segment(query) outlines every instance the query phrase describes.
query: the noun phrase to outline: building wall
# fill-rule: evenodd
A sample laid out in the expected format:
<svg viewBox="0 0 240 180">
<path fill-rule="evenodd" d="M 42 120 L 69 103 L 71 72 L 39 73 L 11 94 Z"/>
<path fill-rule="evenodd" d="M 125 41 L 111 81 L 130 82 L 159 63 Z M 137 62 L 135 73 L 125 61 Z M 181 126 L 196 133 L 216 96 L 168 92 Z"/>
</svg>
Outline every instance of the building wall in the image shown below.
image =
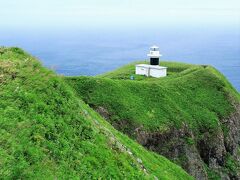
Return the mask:
<svg viewBox="0 0 240 180">
<path fill-rule="evenodd" d="M 136 74 L 142 75 L 146 75 L 147 77 L 148 73 L 148 68 L 142 67 L 136 67 Z"/>
<path fill-rule="evenodd" d="M 168 74 L 167 73 L 166 69 L 150 69 L 150 76 L 154 77 L 158 77 L 156 78 L 160 77 L 164 77 Z"/>
<path fill-rule="evenodd" d="M 167 76 L 167 69 L 154 69 L 150 68 L 150 69 L 146 67 L 136 67 L 136 74 L 141 75 L 156 77 L 156 78 L 163 77 Z M 151 72 L 148 72 L 149 71 Z"/>
</svg>

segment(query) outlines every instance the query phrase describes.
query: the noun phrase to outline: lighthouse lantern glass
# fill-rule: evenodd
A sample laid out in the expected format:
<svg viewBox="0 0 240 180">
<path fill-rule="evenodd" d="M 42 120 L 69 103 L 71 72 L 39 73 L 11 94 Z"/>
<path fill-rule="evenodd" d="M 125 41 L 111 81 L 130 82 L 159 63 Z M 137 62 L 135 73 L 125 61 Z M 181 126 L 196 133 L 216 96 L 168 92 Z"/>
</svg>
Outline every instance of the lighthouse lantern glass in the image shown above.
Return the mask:
<svg viewBox="0 0 240 180">
<path fill-rule="evenodd" d="M 152 49 L 151 47 L 151 51 L 158 51 L 158 48 L 157 47 L 153 47 Z"/>
</svg>

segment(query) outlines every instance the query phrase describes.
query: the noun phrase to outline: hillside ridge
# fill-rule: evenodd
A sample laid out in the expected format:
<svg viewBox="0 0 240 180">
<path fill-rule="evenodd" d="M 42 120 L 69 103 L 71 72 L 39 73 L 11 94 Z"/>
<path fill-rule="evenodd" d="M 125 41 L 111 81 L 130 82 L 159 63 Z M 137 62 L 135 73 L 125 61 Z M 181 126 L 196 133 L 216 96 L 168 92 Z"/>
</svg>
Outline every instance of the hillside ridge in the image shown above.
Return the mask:
<svg viewBox="0 0 240 180">
<path fill-rule="evenodd" d="M 95 112 L 78 97 L 70 86 L 64 81 L 62 76 L 58 76 L 54 72 L 44 68 L 38 60 L 19 48 L 14 47 L 10 48 L 0 47 L 0 54 L 0 134 L 0 177 L 8 179 L 79 179 L 186 179 L 193 179 L 184 170 L 164 157 L 152 152 L 148 151 L 125 135 L 115 129 L 99 115 Z"/>
<path fill-rule="evenodd" d="M 65 77 L 65 81 L 71 85 L 82 99 L 112 124 L 115 128 L 124 133 L 148 149 L 165 156 L 181 166 L 189 173 L 197 179 L 222 179 L 226 178 L 235 179 L 239 179 L 240 165 L 239 161 L 240 127 L 240 116 L 239 112 L 240 98 L 239 94 L 223 75 L 214 68 L 207 65 L 195 65 L 172 62 L 161 62 L 161 65 L 168 67 L 168 76 L 163 78 L 154 78 L 135 75 L 135 62 L 108 73 L 94 77 Z M 130 76 L 134 76 L 134 80 L 130 80 Z"/>
</svg>

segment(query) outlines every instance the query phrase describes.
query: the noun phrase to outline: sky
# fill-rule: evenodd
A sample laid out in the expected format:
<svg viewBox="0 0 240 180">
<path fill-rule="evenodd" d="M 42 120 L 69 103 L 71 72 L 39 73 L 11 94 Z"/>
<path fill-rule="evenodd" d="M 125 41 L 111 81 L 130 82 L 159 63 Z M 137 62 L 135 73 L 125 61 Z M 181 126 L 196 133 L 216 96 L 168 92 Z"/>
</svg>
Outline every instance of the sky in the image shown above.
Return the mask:
<svg viewBox="0 0 240 180">
<path fill-rule="evenodd" d="M 240 0 L 159 0 L 37 0 L 0 0 L 0 27 L 10 27 L 14 28 L 21 27 L 51 27 L 68 26 L 89 28 L 100 27 L 122 27 L 143 25 L 164 24 L 199 24 L 204 23 L 213 24 L 227 24 L 238 27 L 240 28 Z"/>
</svg>

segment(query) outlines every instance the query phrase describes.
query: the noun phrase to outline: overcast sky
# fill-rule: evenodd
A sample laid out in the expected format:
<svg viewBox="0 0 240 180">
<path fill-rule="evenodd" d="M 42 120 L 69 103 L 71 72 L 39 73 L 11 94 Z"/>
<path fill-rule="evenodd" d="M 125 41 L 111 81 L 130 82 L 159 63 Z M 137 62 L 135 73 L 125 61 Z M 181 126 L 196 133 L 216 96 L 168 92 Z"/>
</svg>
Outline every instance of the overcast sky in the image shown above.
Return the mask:
<svg viewBox="0 0 240 180">
<path fill-rule="evenodd" d="M 156 23 L 158 24 L 175 23 L 190 23 L 194 24 L 201 23 L 231 24 L 240 27 L 240 0 L 160 0 L 37 0 L 0 0 L 0 27 L 35 27 L 58 26 L 83 26 L 87 27 L 114 26 L 122 26 L 150 24 Z"/>
</svg>

